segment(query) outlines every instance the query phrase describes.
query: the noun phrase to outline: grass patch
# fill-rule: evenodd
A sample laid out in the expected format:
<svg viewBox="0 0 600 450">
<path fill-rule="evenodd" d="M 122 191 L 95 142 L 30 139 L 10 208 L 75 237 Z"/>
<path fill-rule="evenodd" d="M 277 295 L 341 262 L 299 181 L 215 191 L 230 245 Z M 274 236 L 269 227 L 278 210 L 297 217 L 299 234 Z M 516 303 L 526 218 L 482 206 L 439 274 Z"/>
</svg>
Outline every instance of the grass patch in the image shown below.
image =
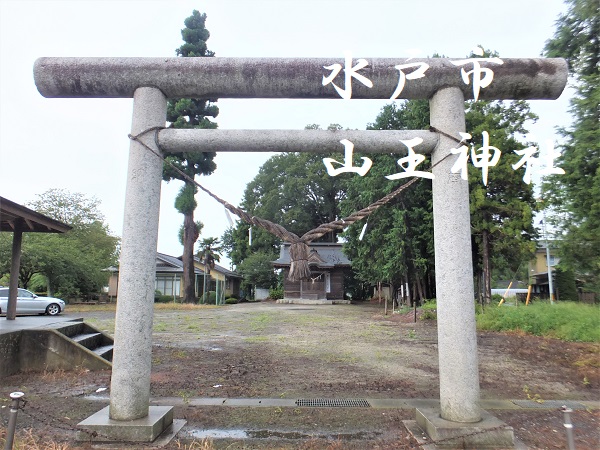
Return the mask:
<svg viewBox="0 0 600 450">
<path fill-rule="evenodd" d="M 81 312 L 104 311 L 116 311 L 116 303 L 108 303 L 104 304 L 68 304 L 66 308 L 66 312 Z"/>
<path fill-rule="evenodd" d="M 273 321 L 274 317 L 272 314 L 266 313 L 261 313 L 257 315 L 250 318 L 249 324 L 250 328 L 254 331 L 262 331 Z"/>
<path fill-rule="evenodd" d="M 96 328 L 113 336 L 114 336 L 115 324 L 115 319 L 106 319 L 90 318 L 86 318 L 85 321 Z"/>
<path fill-rule="evenodd" d="M 187 303 L 175 303 L 172 302 L 168 303 L 155 303 L 153 307 L 157 310 L 188 311 L 195 310 L 213 309 L 219 307 L 214 305 L 193 304 Z M 105 304 L 71 304 L 67 305 L 67 312 L 81 312 L 104 311 L 116 311 L 117 303 L 107 303 Z"/>
<path fill-rule="evenodd" d="M 562 302 L 553 304 L 538 302 L 530 305 L 517 307 L 511 306 L 492 307 L 486 308 L 485 312 L 477 316 L 478 328 L 482 330 L 505 331 L 520 331 L 534 335 L 555 338 L 567 341 L 584 342 L 600 342 L 600 306 L 583 304 L 572 302 Z"/>
<path fill-rule="evenodd" d="M 324 360 L 329 363 L 357 363 L 359 360 L 359 358 L 349 352 L 341 352 L 339 353 L 326 353 L 320 356 Z"/>
<path fill-rule="evenodd" d="M 249 337 L 243 338 L 244 342 L 251 343 L 263 343 L 268 341 L 270 339 L 266 336 L 253 336 Z"/>
<path fill-rule="evenodd" d="M 166 332 L 169 328 L 168 324 L 163 322 L 158 322 L 153 325 L 153 331 L 156 332 Z"/>
<path fill-rule="evenodd" d="M 156 303 L 153 307 L 157 310 L 163 310 L 184 311 L 197 310 L 210 309 L 214 309 L 219 307 L 215 305 L 198 304 L 186 303 L 170 303 Z"/>
</svg>

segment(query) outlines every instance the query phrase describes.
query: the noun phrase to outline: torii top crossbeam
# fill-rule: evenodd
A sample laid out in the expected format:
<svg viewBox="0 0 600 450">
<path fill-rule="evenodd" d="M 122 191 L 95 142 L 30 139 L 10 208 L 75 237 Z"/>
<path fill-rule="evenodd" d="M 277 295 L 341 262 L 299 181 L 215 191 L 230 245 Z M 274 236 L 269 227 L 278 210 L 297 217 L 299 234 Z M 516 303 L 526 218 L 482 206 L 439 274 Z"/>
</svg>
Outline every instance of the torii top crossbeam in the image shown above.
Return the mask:
<svg viewBox="0 0 600 450">
<path fill-rule="evenodd" d="M 323 76 L 328 75 L 326 68 L 335 65 L 343 66 L 345 61 L 338 58 L 188 58 L 168 57 L 164 58 L 56 57 L 38 58 L 34 66 L 35 82 L 40 93 L 45 97 L 82 98 L 131 98 L 138 87 L 156 87 L 168 98 L 284 98 L 315 99 L 340 98 L 335 89 L 322 83 Z M 353 80 L 352 87 L 352 99 L 390 99 L 398 88 L 400 71 L 396 66 L 413 67 L 405 70 L 406 82 L 397 98 L 410 99 L 431 98 L 440 88 L 457 87 L 461 89 L 465 99 L 472 99 L 474 95 L 472 86 L 465 83 L 461 70 L 470 70 L 474 67 L 460 61 L 477 61 L 483 70 L 492 69 L 494 81 L 479 92 L 479 99 L 486 100 L 557 99 L 566 85 L 568 73 L 566 61 L 562 59 L 528 58 L 507 58 L 497 65 L 484 59 L 461 59 L 432 58 L 426 59 L 400 58 L 373 58 L 364 60 L 369 63 L 360 69 L 360 74 L 372 82 L 372 88 Z M 425 76 L 411 79 L 410 74 L 419 62 L 428 65 Z"/>
</svg>

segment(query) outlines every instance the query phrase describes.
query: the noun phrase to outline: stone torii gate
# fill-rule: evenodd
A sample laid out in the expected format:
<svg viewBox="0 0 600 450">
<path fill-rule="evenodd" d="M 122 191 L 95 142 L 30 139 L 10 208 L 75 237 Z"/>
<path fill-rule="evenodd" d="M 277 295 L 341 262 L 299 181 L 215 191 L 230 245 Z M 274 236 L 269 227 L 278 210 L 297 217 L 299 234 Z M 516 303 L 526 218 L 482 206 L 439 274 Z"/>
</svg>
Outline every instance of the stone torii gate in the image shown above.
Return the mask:
<svg viewBox="0 0 600 450">
<path fill-rule="evenodd" d="M 434 439 L 448 436 L 444 431 L 460 426 L 462 430 L 481 426 L 489 417 L 479 407 L 479 379 L 475 322 L 468 183 L 450 170 L 459 155 L 449 155 L 457 143 L 449 137 L 465 131 L 464 100 L 476 97 L 486 100 L 558 98 L 566 85 L 567 65 L 563 59 L 503 59 L 500 65 L 478 60 L 464 72 L 454 59 L 370 58 L 359 73 L 373 82 L 372 88 L 352 80 L 350 66 L 343 70 L 353 99 L 390 99 L 400 88 L 399 99 L 430 99 L 430 124 L 443 134 L 426 131 L 343 131 L 309 130 L 297 131 L 165 129 L 167 98 L 248 98 L 339 99 L 338 88 L 325 83 L 326 70 L 333 64 L 345 65 L 345 59 L 305 58 L 39 58 L 34 65 L 35 82 L 40 93 L 47 98 L 134 98 L 132 136 L 154 129 L 140 136 L 142 143 L 131 140 L 130 147 L 122 242 L 119 298 L 116 315 L 114 356 L 109 407 L 79 424 L 116 440 L 153 441 L 172 421 L 172 408 L 149 407 L 155 259 L 163 162 L 149 153 L 144 144 L 156 152 L 261 151 L 301 151 L 328 152 L 341 150 L 340 139 L 353 141 L 357 153 L 406 152 L 400 141 L 420 137 L 424 140 L 414 150 L 431 155 L 434 166 L 433 196 L 440 390 L 440 410 L 417 413 L 417 419 Z M 397 65 L 427 63 L 426 77 L 405 76 Z M 475 91 L 469 77 L 475 82 L 477 67 L 482 71 L 493 70 L 493 83 L 483 83 Z"/>
</svg>

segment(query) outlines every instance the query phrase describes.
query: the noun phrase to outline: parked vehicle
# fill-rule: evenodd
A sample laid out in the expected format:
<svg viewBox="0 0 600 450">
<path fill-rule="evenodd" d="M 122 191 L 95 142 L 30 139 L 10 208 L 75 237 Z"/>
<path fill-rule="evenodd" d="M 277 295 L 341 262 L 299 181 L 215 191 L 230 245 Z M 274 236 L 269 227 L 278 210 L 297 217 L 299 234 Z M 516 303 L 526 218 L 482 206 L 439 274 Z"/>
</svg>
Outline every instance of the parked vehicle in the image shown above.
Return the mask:
<svg viewBox="0 0 600 450">
<path fill-rule="evenodd" d="M 16 313 L 21 315 L 34 314 L 45 314 L 53 316 L 63 312 L 65 308 L 65 302 L 61 299 L 49 297 L 40 297 L 28 290 L 19 288 L 17 296 L 17 302 Z M 7 287 L 0 287 L 0 314 L 6 314 L 8 304 L 9 288 Z"/>
</svg>

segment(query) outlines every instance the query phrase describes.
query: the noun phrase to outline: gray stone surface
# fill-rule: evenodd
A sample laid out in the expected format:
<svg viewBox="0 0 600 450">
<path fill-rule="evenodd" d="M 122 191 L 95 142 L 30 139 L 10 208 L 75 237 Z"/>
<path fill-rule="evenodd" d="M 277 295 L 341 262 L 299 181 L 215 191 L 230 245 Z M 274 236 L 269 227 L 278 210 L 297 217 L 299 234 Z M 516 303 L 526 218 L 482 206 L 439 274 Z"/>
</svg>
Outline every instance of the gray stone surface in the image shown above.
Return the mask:
<svg viewBox="0 0 600 450">
<path fill-rule="evenodd" d="M 479 383 L 475 318 L 468 181 L 460 179 L 460 173 L 452 174 L 450 170 L 459 155 L 452 155 L 444 159 L 458 143 L 447 137 L 440 135 L 440 141 L 432 156 L 432 164 L 439 164 L 432 169 L 436 179 L 432 180 L 436 282 L 440 394 L 442 418 L 459 422 L 475 422 L 479 420 Z M 445 88 L 435 94 L 430 102 L 431 125 L 450 135 L 459 137 L 458 132 L 465 132 L 464 105 L 463 95 L 458 88 Z"/>
<path fill-rule="evenodd" d="M 117 305 L 114 341 L 113 367 L 111 385 L 110 418 L 117 420 L 131 420 L 145 417 L 148 413 L 150 389 L 151 354 L 156 255 L 158 232 L 160 197 L 163 164 L 161 159 L 153 155 L 138 142 L 131 140 L 125 206 L 119 279 L 119 300 Z M 132 132 L 133 136 L 153 126 L 165 126 L 167 100 L 158 89 L 145 87 L 137 90 L 134 97 Z M 145 143 L 155 149 L 154 133 L 148 133 L 144 138 Z"/>
<path fill-rule="evenodd" d="M 344 153 L 344 145 L 339 142 L 343 139 L 353 142 L 355 154 L 384 153 L 407 154 L 407 148 L 400 141 L 419 137 L 423 139 L 422 143 L 414 147 L 415 153 L 430 154 L 438 141 L 438 135 L 432 132 L 420 130 L 409 131 L 405 130 L 340 130 L 336 131 L 324 130 L 230 130 L 208 129 L 175 129 L 169 128 L 159 131 L 159 143 L 163 151 L 172 152 L 307 152 L 317 153 L 334 152 Z"/>
<path fill-rule="evenodd" d="M 332 84 L 323 86 L 322 79 L 331 72 L 323 67 L 337 63 L 344 66 L 344 58 L 179 58 L 175 57 L 155 58 L 71 58 L 65 57 L 53 58 L 43 57 L 34 63 L 34 79 L 39 92 L 46 97 L 132 97 L 136 89 L 143 86 L 156 86 L 169 98 L 340 98 Z M 480 66 L 493 68 L 494 79 L 490 86 L 480 90 L 479 98 L 487 100 L 500 99 L 557 99 L 566 85 L 568 73 L 566 61 L 562 59 L 523 58 L 503 58 L 503 65 L 482 62 Z M 399 98 L 414 99 L 432 98 L 436 91 L 447 86 L 459 87 L 465 98 L 473 98 L 472 86 L 464 83 L 461 76 L 461 67 L 451 64 L 452 59 L 441 58 L 429 59 L 409 58 L 411 63 L 422 61 L 430 65 L 424 77 L 407 81 Z M 394 66 L 406 63 L 408 58 L 366 58 L 369 64 L 359 72 L 373 82 L 372 89 L 356 81 L 352 85 L 352 98 L 390 99 L 399 83 L 399 70 Z M 343 75 L 338 75 L 337 84 L 342 83 Z M 467 64 L 466 71 L 472 70 L 472 64 Z"/>
<path fill-rule="evenodd" d="M 420 428 L 425 431 L 438 448 L 483 449 L 505 449 L 514 447 L 514 433 L 511 427 L 485 411 L 481 411 L 481 420 L 476 423 L 467 424 L 445 420 L 440 417 L 440 410 L 436 408 L 418 408 L 416 412 L 416 421 Z"/>
<path fill-rule="evenodd" d="M 101 441 L 148 442 L 152 442 L 156 440 L 158 436 L 170 427 L 173 422 L 173 407 L 169 406 L 152 406 L 145 417 L 139 419 L 127 421 L 122 421 L 112 420 L 109 416 L 109 407 L 104 408 L 78 424 L 77 439 L 87 441 L 91 440 Z M 97 436 L 91 437 L 90 432 L 96 432 Z"/>
</svg>

